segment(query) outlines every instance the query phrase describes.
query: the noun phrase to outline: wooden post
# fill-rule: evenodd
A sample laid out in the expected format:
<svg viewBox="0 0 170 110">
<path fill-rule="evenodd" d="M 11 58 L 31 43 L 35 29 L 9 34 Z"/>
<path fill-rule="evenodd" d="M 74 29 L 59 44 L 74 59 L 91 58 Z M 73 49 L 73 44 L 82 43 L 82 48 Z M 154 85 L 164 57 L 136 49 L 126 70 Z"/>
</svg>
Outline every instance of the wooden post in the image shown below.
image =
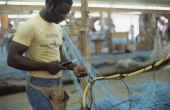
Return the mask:
<svg viewBox="0 0 170 110">
<path fill-rule="evenodd" d="M 149 22 L 150 20 L 149 24 L 150 22 L 149 27 L 150 25 L 149 30 L 150 28 L 149 32 L 149 35 L 152 36 L 153 34 L 154 32 L 155 34 L 155 26 L 156 28 L 155 24 L 155 20 L 154 13 L 150 13 L 149 16 Z"/>
<path fill-rule="evenodd" d="M 88 28 L 89 26 L 88 27 L 89 23 L 88 14 L 89 13 L 88 8 L 88 0 L 81 0 L 81 6 L 82 20 L 82 27 L 84 27 Z M 86 31 L 81 31 L 82 46 L 82 51 L 83 49 L 82 53 L 86 58 L 87 56 L 87 60 L 90 61 L 90 51 L 89 47 L 90 43 L 88 41 L 87 43 Z"/>
<path fill-rule="evenodd" d="M 101 39 L 103 34 L 104 34 L 103 31 L 104 26 L 104 22 L 103 13 L 101 11 L 100 16 L 100 22 L 101 28 L 99 34 L 99 39 Z"/>
<path fill-rule="evenodd" d="M 108 46 L 108 50 L 110 51 L 108 51 L 111 55 L 112 51 L 112 42 L 111 29 L 112 22 L 111 17 L 111 13 L 109 11 L 108 16 L 108 24 L 109 28 L 107 32 Z"/>
<path fill-rule="evenodd" d="M 167 14 L 168 23 L 168 27 L 170 27 L 170 14 Z"/>
<path fill-rule="evenodd" d="M 167 32 L 168 36 L 167 41 L 168 41 L 168 45 L 170 45 L 170 14 L 167 14 L 168 23 L 168 27 Z"/>
<path fill-rule="evenodd" d="M 88 7 L 88 0 L 81 0 L 81 6 L 82 20 L 82 26 L 84 27 L 88 27 L 89 23 L 87 22 L 89 22 L 88 17 L 88 12 L 89 14 Z"/>
<path fill-rule="evenodd" d="M 0 16 L 0 26 L 1 24 L 1 14 Z"/>
<path fill-rule="evenodd" d="M 80 33 L 81 37 L 79 38 L 81 38 L 82 48 L 82 53 L 86 58 L 86 59 L 89 63 L 90 59 L 90 49 L 89 45 L 90 47 L 90 42 L 87 42 L 86 31 L 81 31 Z M 81 7 L 82 21 L 82 27 L 88 28 L 89 27 L 88 24 L 89 26 L 88 12 L 89 14 L 88 7 L 88 0 L 81 0 Z M 80 79 L 81 85 L 81 87 L 83 91 L 84 91 L 87 84 L 84 78 L 82 78 Z"/>
<path fill-rule="evenodd" d="M 103 41 L 105 41 L 101 39 L 97 39 L 92 41 L 95 43 L 95 54 L 100 54 L 101 52 L 101 50 L 102 46 L 101 46 Z"/>
<path fill-rule="evenodd" d="M 1 30 L 8 30 L 8 15 L 6 14 L 2 14 L 1 17 Z"/>
</svg>

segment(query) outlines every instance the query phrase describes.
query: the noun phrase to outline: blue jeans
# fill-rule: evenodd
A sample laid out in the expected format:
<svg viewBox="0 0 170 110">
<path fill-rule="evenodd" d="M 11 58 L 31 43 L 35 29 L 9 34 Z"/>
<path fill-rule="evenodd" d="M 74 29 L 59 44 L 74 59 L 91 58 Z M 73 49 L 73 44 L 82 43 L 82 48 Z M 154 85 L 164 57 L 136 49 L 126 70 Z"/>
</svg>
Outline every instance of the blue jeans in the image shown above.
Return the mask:
<svg viewBox="0 0 170 110">
<path fill-rule="evenodd" d="M 45 95 L 41 93 L 42 92 L 33 88 L 27 83 L 26 86 L 26 90 L 28 99 L 33 109 L 34 110 L 53 110 L 53 109 L 50 102 L 46 97 Z M 42 78 L 38 78 L 30 76 L 28 77 L 28 81 L 29 81 L 34 85 L 42 87 L 47 87 L 56 86 L 60 84 L 60 78 L 54 78 L 50 79 Z"/>
</svg>

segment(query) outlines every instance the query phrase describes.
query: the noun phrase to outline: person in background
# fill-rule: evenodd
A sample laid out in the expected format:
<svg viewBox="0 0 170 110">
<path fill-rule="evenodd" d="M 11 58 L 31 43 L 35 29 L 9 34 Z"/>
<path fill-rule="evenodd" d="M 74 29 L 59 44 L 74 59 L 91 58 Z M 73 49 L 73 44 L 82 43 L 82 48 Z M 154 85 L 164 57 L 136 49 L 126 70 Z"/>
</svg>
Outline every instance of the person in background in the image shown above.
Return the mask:
<svg viewBox="0 0 170 110">
<path fill-rule="evenodd" d="M 8 53 L 9 47 L 10 44 L 14 35 L 14 33 L 4 33 L 6 34 L 2 34 L 1 41 L 0 40 L 1 48 L 1 53 L 4 54 Z M 8 30 L 12 30 L 13 26 L 13 25 L 9 23 L 8 26 Z"/>
<path fill-rule="evenodd" d="M 33 109 L 34 110 L 65 110 L 67 102 L 69 98 L 68 94 L 64 90 L 61 82 L 62 70 L 70 70 L 74 72 L 75 76 L 80 77 L 84 77 L 88 75 L 87 71 L 84 66 L 75 64 L 73 63 L 66 66 L 62 66 L 61 64 L 68 61 L 62 53 L 62 43 L 63 35 L 61 27 L 59 25 L 60 22 L 64 20 L 66 16 L 69 12 L 73 3 L 72 0 L 46 0 L 46 4 L 40 13 L 36 16 L 24 22 L 18 27 L 14 37 L 11 43 L 8 55 L 7 60 L 8 65 L 17 69 L 28 71 L 27 83 L 26 88 L 28 99 Z"/>
</svg>

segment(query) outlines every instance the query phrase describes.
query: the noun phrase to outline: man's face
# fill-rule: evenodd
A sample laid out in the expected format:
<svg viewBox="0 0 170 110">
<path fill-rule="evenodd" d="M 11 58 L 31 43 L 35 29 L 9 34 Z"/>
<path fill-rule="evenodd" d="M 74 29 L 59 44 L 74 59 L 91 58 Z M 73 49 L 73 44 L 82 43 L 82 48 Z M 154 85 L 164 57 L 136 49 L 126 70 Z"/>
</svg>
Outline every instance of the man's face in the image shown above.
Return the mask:
<svg viewBox="0 0 170 110">
<path fill-rule="evenodd" d="M 64 20 L 66 16 L 69 12 L 71 8 L 71 5 L 67 4 L 68 3 L 63 2 L 63 4 L 59 5 L 54 9 L 50 11 L 49 16 L 51 22 L 58 24 L 58 23 L 63 21 Z"/>
</svg>

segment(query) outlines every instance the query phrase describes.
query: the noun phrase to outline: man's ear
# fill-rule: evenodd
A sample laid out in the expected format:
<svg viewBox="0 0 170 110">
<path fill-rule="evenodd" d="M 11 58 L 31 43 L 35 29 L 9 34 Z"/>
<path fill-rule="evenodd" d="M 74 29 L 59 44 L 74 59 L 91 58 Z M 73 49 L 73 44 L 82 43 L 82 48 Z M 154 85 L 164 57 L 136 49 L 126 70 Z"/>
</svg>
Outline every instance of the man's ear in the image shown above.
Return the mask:
<svg viewBox="0 0 170 110">
<path fill-rule="evenodd" d="M 52 0 L 48 0 L 47 3 L 48 8 L 49 7 L 53 7 L 54 6 L 54 2 Z"/>
</svg>

